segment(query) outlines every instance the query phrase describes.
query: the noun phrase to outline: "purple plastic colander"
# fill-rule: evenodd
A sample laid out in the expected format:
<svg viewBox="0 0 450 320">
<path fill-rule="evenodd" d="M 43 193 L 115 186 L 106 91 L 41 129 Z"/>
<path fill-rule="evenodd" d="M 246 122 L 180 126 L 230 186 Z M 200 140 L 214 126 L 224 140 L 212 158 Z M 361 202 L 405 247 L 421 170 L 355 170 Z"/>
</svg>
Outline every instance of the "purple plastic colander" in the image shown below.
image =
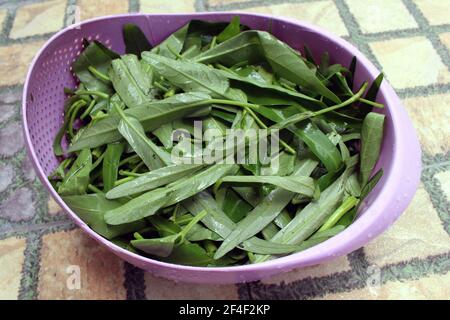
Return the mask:
<svg viewBox="0 0 450 320">
<path fill-rule="evenodd" d="M 345 230 L 331 239 L 307 250 L 260 264 L 214 268 L 184 266 L 166 263 L 144 257 L 120 248 L 94 232 L 67 206 L 48 181 L 47 176 L 58 164 L 58 159 L 54 156 L 52 145 L 55 136 L 63 121 L 64 87 L 74 87 L 77 82 L 71 71 L 71 64 L 82 51 L 82 38 L 98 40 L 120 53 L 125 53 L 121 27 L 126 23 L 134 23 L 142 29 L 153 44 L 157 44 L 193 18 L 214 21 L 230 21 L 235 14 L 240 15 L 242 23 L 254 29 L 270 31 L 281 40 L 300 50 L 306 43 L 315 55 L 330 51 L 332 62 L 349 65 L 353 56 L 357 57 L 355 85 L 359 86 L 364 80 L 373 80 L 380 72 L 356 48 L 344 40 L 310 24 L 288 19 L 262 15 L 226 12 L 222 13 L 171 14 L 129 14 L 105 17 L 91 20 L 65 28 L 50 39 L 39 52 L 32 63 L 24 87 L 22 113 L 27 149 L 40 179 L 50 193 L 81 229 L 109 250 L 130 263 L 156 275 L 178 281 L 204 283 L 232 283 L 254 281 L 297 268 L 318 264 L 356 250 L 388 228 L 405 209 L 411 200 L 420 181 L 421 153 L 416 134 L 404 108 L 391 86 L 385 80 L 376 100 L 387 107 L 381 111 L 386 114 L 385 138 L 383 142 L 381 156 L 376 168 L 384 168 L 384 176 L 366 200 L 356 221 Z"/>
</svg>

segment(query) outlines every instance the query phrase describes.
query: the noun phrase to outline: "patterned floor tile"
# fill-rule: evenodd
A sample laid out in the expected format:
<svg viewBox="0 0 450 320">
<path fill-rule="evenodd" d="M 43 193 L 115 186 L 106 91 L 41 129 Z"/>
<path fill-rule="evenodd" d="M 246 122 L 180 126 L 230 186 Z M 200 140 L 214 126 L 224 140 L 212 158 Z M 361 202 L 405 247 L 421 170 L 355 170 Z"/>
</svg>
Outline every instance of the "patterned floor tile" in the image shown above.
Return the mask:
<svg viewBox="0 0 450 320">
<path fill-rule="evenodd" d="M 14 170 L 13 166 L 6 163 L 2 163 L 1 165 L 0 163 L 0 193 L 6 190 L 9 186 L 14 180 L 15 173 Z"/>
<path fill-rule="evenodd" d="M 3 156 L 10 157 L 17 153 L 18 151 L 22 150 L 24 146 L 24 142 L 22 132 L 22 127 L 20 123 L 16 122 L 13 122 L 0 129 L 0 155 Z"/>
<path fill-rule="evenodd" d="M 346 256 L 344 256 L 332 260 L 323 264 L 309 267 L 297 269 L 290 272 L 274 276 L 270 278 L 262 280 L 263 283 L 268 284 L 278 284 L 282 282 L 289 283 L 307 278 L 314 278 L 321 277 L 345 271 L 350 271 L 351 269 L 349 262 Z"/>
<path fill-rule="evenodd" d="M 77 4 L 79 7 L 81 20 L 84 20 L 96 17 L 115 14 L 126 13 L 128 12 L 128 1 L 118 0 L 98 0 L 94 1 L 90 0 L 78 0 Z"/>
<path fill-rule="evenodd" d="M 66 4 L 66 0 L 56 0 L 40 3 L 25 5 L 18 9 L 9 38 L 16 39 L 29 36 L 38 35 L 57 31 L 63 27 Z"/>
<path fill-rule="evenodd" d="M 436 174 L 435 177 L 440 183 L 442 189 L 447 199 L 447 201 L 450 201 L 450 171 L 444 171 L 446 172 L 441 172 Z"/>
<path fill-rule="evenodd" d="M 36 197 L 33 192 L 33 190 L 28 187 L 24 186 L 13 191 L 8 195 L 0 206 L 0 217 L 12 222 L 16 222 L 27 221 L 31 220 L 36 214 Z"/>
<path fill-rule="evenodd" d="M 123 299 L 127 296 L 124 288 L 123 263 L 120 259 L 100 246 L 81 231 L 81 229 L 76 229 L 68 232 L 60 232 L 52 234 L 48 234 L 43 237 L 38 290 L 39 290 L 39 299 Z"/>
<path fill-rule="evenodd" d="M 371 33 L 398 30 L 417 28 L 418 26 L 415 20 L 404 5 L 401 0 L 368 0 L 364 1 L 356 0 L 345 0 L 350 10 L 355 17 L 363 33 Z"/>
<path fill-rule="evenodd" d="M 11 299 L 17 299 L 20 285 L 22 266 L 24 259 L 24 252 L 26 244 L 25 239 L 15 238 L 8 238 L 0 241 L 0 300 Z"/>
<path fill-rule="evenodd" d="M 176 1 L 156 0 L 140 0 L 140 12 L 147 13 L 172 13 L 191 12 L 195 12 L 195 0 Z"/>
<path fill-rule="evenodd" d="M 214 299 L 212 300 L 230 299 L 234 300 L 238 299 L 237 290 L 236 285 L 215 285 L 195 284 L 176 282 L 154 276 L 150 273 L 146 273 L 145 276 L 146 291 L 145 291 L 147 299 L 162 300 L 168 299 L 175 300 L 188 299 L 199 300 Z"/>
<path fill-rule="evenodd" d="M 433 275 L 417 280 L 401 282 L 389 282 L 380 286 L 370 286 L 363 289 L 356 290 L 349 292 L 325 295 L 324 299 L 335 300 L 392 300 L 439 299 L 447 299 L 450 295 L 450 273 L 443 275 Z"/>
<path fill-rule="evenodd" d="M 434 95 L 426 97 L 418 97 L 405 99 L 403 102 L 415 127 L 423 150 L 429 154 L 434 155 L 440 153 L 447 153 L 450 149 L 450 129 L 448 125 L 448 120 L 450 116 L 450 111 L 448 107 L 450 103 L 450 94 L 443 94 L 441 95 Z"/>
<path fill-rule="evenodd" d="M 55 200 L 50 195 L 48 202 L 48 213 L 52 216 L 54 216 L 63 213 L 63 210 Z"/>
<path fill-rule="evenodd" d="M 6 86 L 20 84 L 24 82 L 28 67 L 34 56 L 44 43 L 43 41 L 35 41 L 24 44 L 17 44 L 0 47 L 0 66 L 1 74 L 6 76 L 0 76 L 0 86 Z M 14 56 L 14 60 L 10 58 Z"/>
<path fill-rule="evenodd" d="M 438 215 L 431 202 L 430 197 L 422 185 L 418 190 L 413 200 L 407 209 L 399 219 L 395 222 L 393 226 L 376 239 L 364 247 L 368 262 L 380 267 L 389 264 L 410 260 L 414 258 L 425 258 L 431 255 L 435 255 L 448 252 L 450 251 L 450 238 L 443 228 L 442 223 Z"/>
<path fill-rule="evenodd" d="M 327 30 L 336 34 L 339 36 L 348 36 L 348 31 L 340 16 L 337 8 L 332 1 L 315 1 L 317 2 L 298 3 L 273 5 L 269 6 L 263 6 L 237 10 L 243 12 L 256 13 L 271 14 L 277 16 L 282 16 L 301 20 L 315 24 L 322 27 Z"/>
<path fill-rule="evenodd" d="M 450 1 L 444 0 L 413 0 L 417 5 L 427 19 L 431 25 L 435 25 L 450 24 Z"/>
<path fill-rule="evenodd" d="M 424 37 L 414 37 L 410 38 L 406 38 L 389 40 L 371 43 L 370 46 L 392 85 L 397 89 L 411 88 L 417 86 L 423 86 L 440 83 L 446 83 L 450 82 L 450 73 L 428 39 Z"/>
</svg>

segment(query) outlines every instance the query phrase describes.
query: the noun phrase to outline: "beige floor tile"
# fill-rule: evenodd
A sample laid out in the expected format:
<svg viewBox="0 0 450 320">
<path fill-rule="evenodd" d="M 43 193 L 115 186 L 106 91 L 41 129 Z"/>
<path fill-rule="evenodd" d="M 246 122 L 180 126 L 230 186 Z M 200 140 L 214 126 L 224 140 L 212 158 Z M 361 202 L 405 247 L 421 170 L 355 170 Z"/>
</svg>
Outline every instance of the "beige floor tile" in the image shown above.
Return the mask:
<svg viewBox="0 0 450 320">
<path fill-rule="evenodd" d="M 191 12 L 195 12 L 195 0 L 174 1 L 160 0 L 140 0 L 140 12 L 147 13 L 172 13 Z"/>
<path fill-rule="evenodd" d="M 416 37 L 389 40 L 371 43 L 370 46 L 392 85 L 397 89 L 401 89 L 419 86 L 423 86 L 440 83 L 446 83 L 450 82 L 450 73 L 444 64 L 428 39 L 420 36 Z"/>
<path fill-rule="evenodd" d="M 30 36 L 43 34 L 57 31 L 63 27 L 66 7 L 66 0 L 54 0 L 35 4 L 25 5 L 19 8 L 16 15 L 10 35 L 10 38 L 15 39 Z"/>
<path fill-rule="evenodd" d="M 339 300 L 421 300 L 425 299 L 446 300 L 450 297 L 450 273 L 443 275 L 431 275 L 422 279 L 400 282 L 389 282 L 380 286 L 372 286 L 348 292 L 327 295 L 320 299 Z"/>
<path fill-rule="evenodd" d="M 431 25 L 435 25 L 450 24 L 450 1 L 446 0 L 413 0 L 425 16 Z"/>
<path fill-rule="evenodd" d="M 206 3 L 210 6 L 221 6 L 233 3 L 243 3 L 252 1 L 254 0 L 207 0 Z"/>
<path fill-rule="evenodd" d="M 363 1 L 357 0 L 345 0 L 350 10 L 355 17 L 363 33 L 371 33 L 417 28 L 417 24 L 413 16 L 409 12 L 402 2 L 401 0 L 367 0 Z"/>
<path fill-rule="evenodd" d="M 54 197 L 49 197 L 48 204 L 47 203 L 48 209 L 48 213 L 52 216 L 54 216 L 63 213 L 63 210 L 59 205 L 53 198 Z"/>
<path fill-rule="evenodd" d="M 25 239 L 21 238 L 8 238 L 0 241 L 0 300 L 13 299 L 17 299 L 20 286 L 22 267 L 24 259 L 24 252 L 26 245 Z"/>
<path fill-rule="evenodd" d="M 28 67 L 34 56 L 44 43 L 45 42 L 40 41 L 23 44 L 16 44 L 8 46 L 0 47 L 0 86 L 14 85 L 19 84 L 24 82 Z M 14 60 L 10 58 L 14 56 Z"/>
<path fill-rule="evenodd" d="M 368 261 L 373 264 L 380 267 L 389 264 L 410 260 L 414 258 L 425 258 L 429 256 L 443 253 L 450 252 L 450 238 L 444 229 L 441 221 L 431 202 L 430 197 L 422 185 L 415 196 L 408 208 L 399 219 L 395 222 L 393 226 L 376 239 L 365 246 L 365 251 Z"/>
<path fill-rule="evenodd" d="M 90 0 L 78 0 L 77 3 L 80 9 L 80 16 L 81 20 L 84 20 L 96 17 L 107 15 L 119 14 L 123 13 L 127 13 L 129 8 L 128 5 L 128 1 L 118 0 L 98 0 L 94 1 Z"/>
<path fill-rule="evenodd" d="M 429 154 L 434 155 L 438 153 L 447 153 L 450 149 L 450 128 L 448 125 L 448 120 L 450 116 L 450 110 L 448 107 L 450 104 L 450 94 L 443 94 L 424 97 L 408 98 L 403 101 L 409 115 L 412 120 L 422 146 L 422 149 Z"/>
<path fill-rule="evenodd" d="M 312 23 L 324 28 L 340 36 L 347 36 L 348 32 L 340 16 L 337 8 L 332 1 L 315 1 L 315 2 L 284 4 L 247 8 L 249 9 L 236 10 L 241 12 L 271 14 L 277 16 L 282 16 Z"/>
<path fill-rule="evenodd" d="M 238 299 L 237 290 L 235 285 L 211 285 L 174 282 L 163 278 L 156 277 L 149 273 L 145 273 L 145 277 L 146 291 L 145 291 L 147 299 L 158 300 L 181 300 L 185 299 L 200 300 L 213 299 L 211 300 L 227 299 L 234 300 Z"/>
<path fill-rule="evenodd" d="M 274 276 L 270 278 L 262 280 L 263 283 L 270 284 L 278 284 L 282 282 L 289 283 L 307 278 L 314 278 L 321 277 L 341 272 L 348 271 L 351 269 L 348 260 L 346 256 L 342 257 L 339 257 L 328 262 L 319 265 L 298 269 L 294 270 L 290 272 Z"/>
<path fill-rule="evenodd" d="M 79 228 L 71 231 L 44 235 L 41 253 L 41 260 L 38 289 L 40 299 L 125 299 L 126 293 L 124 286 L 124 277 L 123 262 L 87 236 Z"/>
<path fill-rule="evenodd" d="M 441 172 L 435 175 L 435 177 L 440 183 L 442 189 L 448 201 L 450 201 L 450 171 L 444 171 L 446 172 Z"/>
</svg>

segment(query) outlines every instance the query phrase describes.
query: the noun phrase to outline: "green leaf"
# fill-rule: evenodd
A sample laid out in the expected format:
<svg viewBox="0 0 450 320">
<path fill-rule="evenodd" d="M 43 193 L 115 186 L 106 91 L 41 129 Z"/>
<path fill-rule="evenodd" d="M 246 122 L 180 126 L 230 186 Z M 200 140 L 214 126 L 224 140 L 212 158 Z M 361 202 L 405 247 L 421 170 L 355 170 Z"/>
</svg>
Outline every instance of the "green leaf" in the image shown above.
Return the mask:
<svg viewBox="0 0 450 320">
<path fill-rule="evenodd" d="M 276 188 L 268 195 L 242 220 L 238 223 L 234 229 L 224 240 L 214 256 L 217 259 L 223 256 L 228 252 L 244 241 L 250 238 L 258 233 L 267 226 L 270 222 L 274 220 L 278 215 L 294 197 L 295 193 L 286 190 L 281 188 Z M 297 167 L 294 173 L 295 176 L 309 176 L 317 165 L 317 162 L 313 160 L 305 160 Z"/>
<path fill-rule="evenodd" d="M 377 78 L 373 81 L 366 94 L 364 98 L 365 99 L 371 101 L 376 101 L 377 96 L 383 80 L 384 78 L 384 74 L 380 73 Z M 367 113 L 371 112 L 373 108 L 372 106 L 365 103 L 360 103 L 362 104 L 358 107 L 362 114 L 362 116 L 366 116 L 368 114 Z"/>
<path fill-rule="evenodd" d="M 115 89 L 122 100 L 129 108 L 133 108 L 151 101 L 153 97 L 151 93 L 152 86 L 151 79 L 148 73 L 144 72 L 141 63 L 135 55 L 129 54 L 121 57 L 121 59 L 112 60 L 112 68 L 109 73 L 109 76 Z"/>
<path fill-rule="evenodd" d="M 231 220 L 235 223 L 239 222 L 241 220 L 251 211 L 253 207 L 241 198 L 235 191 L 231 189 L 226 189 L 226 195 L 223 202 L 222 207 L 223 210 Z"/>
<path fill-rule="evenodd" d="M 247 60 L 249 63 L 261 61 L 262 58 L 269 63 L 275 74 L 292 82 L 308 90 L 319 94 L 327 98 L 336 103 L 340 103 L 340 99 L 321 82 L 300 56 L 299 54 L 286 44 L 280 41 L 267 32 L 250 30 L 243 32 L 236 36 L 220 44 L 196 57 L 196 62 L 208 63 L 219 62 L 228 65 L 233 65 L 238 62 Z"/>
<path fill-rule="evenodd" d="M 320 197 L 317 201 L 311 202 L 303 208 L 300 207 L 295 216 L 287 226 L 283 228 L 273 237 L 271 241 L 286 244 L 300 244 L 315 232 L 332 214 L 342 201 L 345 191 L 345 184 L 348 178 L 352 173 L 354 169 L 355 161 L 358 157 L 355 157 L 345 171 L 335 182 L 322 192 Z M 257 262 L 263 262 L 270 258 L 269 256 L 261 256 L 256 259 Z"/>
<path fill-rule="evenodd" d="M 234 16 L 229 24 L 217 37 L 217 43 L 220 43 L 225 41 L 239 34 L 240 32 L 240 17 L 238 16 Z"/>
<path fill-rule="evenodd" d="M 182 61 L 169 59 L 146 51 L 142 56 L 144 60 L 152 66 L 158 73 L 163 75 L 169 82 L 187 92 L 192 91 L 204 92 L 210 94 L 214 97 L 225 97 L 227 91 L 229 87 L 229 80 L 217 70 L 202 64 L 188 61 Z"/>
<path fill-rule="evenodd" d="M 287 176 L 283 177 L 279 176 L 226 176 L 218 181 L 219 185 L 223 183 L 239 184 L 256 184 L 260 183 L 267 184 L 271 184 L 277 187 L 296 193 L 300 193 L 310 197 L 312 197 L 314 193 L 315 187 L 314 179 L 306 176 Z"/>
<path fill-rule="evenodd" d="M 172 125 L 172 123 L 165 123 L 167 124 L 163 124 L 158 128 L 152 131 L 152 134 L 156 136 L 163 145 L 164 147 L 168 149 L 172 148 L 173 144 L 172 135 L 174 129 Z"/>
<path fill-rule="evenodd" d="M 122 114 L 122 119 L 119 124 L 118 130 L 144 162 L 148 168 L 152 170 L 160 167 L 170 162 L 170 154 L 162 150 L 155 145 L 145 134 L 143 127 L 137 119 L 123 115 Z"/>
<path fill-rule="evenodd" d="M 208 215 L 203 218 L 202 221 L 208 228 L 216 233 L 223 238 L 225 238 L 232 232 L 236 225 L 219 207 L 214 199 L 206 191 L 198 194 L 194 197 L 183 202 L 192 214 L 195 215 L 203 211 L 207 211 Z M 247 251 L 260 254 L 284 254 L 293 252 L 299 249 L 297 246 L 285 245 L 271 242 L 255 237 L 251 237 L 251 238 L 243 242 L 240 248 Z"/>
<path fill-rule="evenodd" d="M 86 190 L 89 183 L 89 176 L 92 166 L 92 160 L 91 151 L 88 149 L 83 149 L 80 153 L 72 166 L 64 178 L 61 184 L 58 189 L 58 193 L 65 196 L 72 195 L 77 195 L 86 193 Z"/>
<path fill-rule="evenodd" d="M 244 77 L 232 72 L 228 71 L 221 71 L 223 75 L 231 80 L 238 81 L 238 82 L 253 86 L 253 92 L 259 88 L 259 92 L 265 92 L 266 95 L 280 95 L 285 97 L 286 100 L 289 96 L 290 99 L 297 99 L 301 102 L 308 105 L 312 105 L 321 107 L 325 107 L 324 103 L 318 100 L 296 91 L 286 89 L 280 86 L 272 84 L 265 82 L 254 80 L 254 78 L 248 77 Z M 252 89 L 244 87 L 244 91 L 252 93 Z M 265 105 L 268 103 L 260 103 Z"/>
<path fill-rule="evenodd" d="M 229 174 L 237 169 L 237 165 L 216 164 L 201 172 L 179 182 L 175 182 L 164 187 L 147 192 L 131 200 L 119 208 L 107 212 L 105 216 L 107 223 L 114 225 L 130 222 L 153 215 L 161 208 L 174 204 L 190 197 L 198 193 L 212 185 L 223 176 Z"/>
<path fill-rule="evenodd" d="M 158 54 L 165 57 L 172 58 L 176 58 L 174 52 L 179 54 L 183 47 L 186 37 L 189 26 L 189 23 L 188 23 L 169 36 L 163 41 L 152 49 L 151 52 Z"/>
<path fill-rule="evenodd" d="M 106 195 L 107 199 L 112 199 L 124 197 L 143 192 L 148 191 L 167 184 L 176 181 L 197 171 L 205 165 L 179 164 L 181 165 L 172 165 L 153 170 L 138 177 L 130 181 L 120 185 L 109 191 Z"/>
<path fill-rule="evenodd" d="M 150 102 L 145 105 L 125 110 L 125 115 L 138 119 L 146 132 L 154 130 L 164 123 L 168 123 L 187 115 L 199 111 L 209 110 L 209 101 L 211 97 L 204 93 L 191 92 L 187 93 L 178 94 L 163 100 Z M 121 118 L 116 114 L 107 117 L 86 128 L 81 134 L 75 137 L 68 151 L 71 152 L 80 150 L 84 148 L 94 148 L 101 145 L 122 140 L 122 137 L 118 130 L 118 126 Z"/>
<path fill-rule="evenodd" d="M 133 54 L 139 57 L 142 52 L 151 50 L 152 47 L 147 38 L 140 28 L 136 25 L 132 24 L 125 24 L 123 28 L 123 37 L 125 45 L 125 52 L 128 54 Z"/>
<path fill-rule="evenodd" d="M 89 71 L 89 67 L 91 67 L 103 74 L 107 74 L 113 59 L 120 58 L 117 54 L 111 51 L 95 40 L 89 44 L 78 57 L 72 65 L 73 71 L 81 82 L 86 88 L 87 90 L 108 93 L 112 93 L 112 89 L 109 83 L 107 83 L 99 79 Z"/>
<path fill-rule="evenodd" d="M 139 220 L 128 224 L 124 224 L 116 226 L 111 226 L 106 223 L 104 219 L 104 215 L 106 211 L 116 208 L 121 206 L 121 202 L 106 199 L 103 194 L 99 193 L 94 194 L 80 195 L 63 196 L 64 202 L 87 224 L 96 232 L 106 238 L 111 239 L 143 228 L 147 225 L 144 220 Z"/>
<path fill-rule="evenodd" d="M 175 243 L 179 237 L 178 235 L 172 235 L 165 237 L 161 238 L 145 239 L 132 240 L 131 245 L 135 248 L 140 250 L 146 253 L 160 257 L 166 257 L 170 255 L 174 249 Z"/>
<path fill-rule="evenodd" d="M 369 179 L 371 173 L 374 168 L 379 157 L 383 136 L 384 122 L 385 116 L 381 114 L 370 112 L 364 119 L 361 134 L 361 153 L 360 176 L 361 186 L 364 187 Z"/>
<path fill-rule="evenodd" d="M 108 144 L 107 149 L 106 147 L 105 155 L 103 159 L 103 163 L 102 174 L 103 178 L 104 192 L 107 192 L 113 188 L 118 176 L 119 166 L 120 159 L 124 150 L 124 143 L 114 143 L 112 144 Z"/>
</svg>

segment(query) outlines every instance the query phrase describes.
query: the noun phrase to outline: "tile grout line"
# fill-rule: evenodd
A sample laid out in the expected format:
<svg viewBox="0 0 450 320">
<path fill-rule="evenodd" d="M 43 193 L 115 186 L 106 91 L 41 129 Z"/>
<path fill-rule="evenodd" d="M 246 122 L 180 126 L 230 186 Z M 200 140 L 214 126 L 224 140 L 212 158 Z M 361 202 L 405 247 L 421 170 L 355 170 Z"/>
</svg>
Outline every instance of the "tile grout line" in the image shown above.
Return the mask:
<svg viewBox="0 0 450 320">
<path fill-rule="evenodd" d="M 146 296 L 145 291 L 146 287 L 145 278 L 145 271 L 128 263 L 128 262 L 123 261 L 124 271 L 124 281 L 123 285 L 126 290 L 126 300 L 146 300 Z"/>
<path fill-rule="evenodd" d="M 248 9 L 256 7 L 265 6 L 275 5 L 286 4 L 311 3 L 317 0 L 254 0 L 252 1 L 246 1 L 242 2 L 238 1 L 224 4 L 210 6 L 206 2 L 206 11 L 231 11 L 235 10 Z M 208 2 L 207 0 L 204 1 Z"/>
<path fill-rule="evenodd" d="M 140 11 L 140 4 L 138 0 L 128 0 L 129 13 L 135 13 Z"/>
<path fill-rule="evenodd" d="M 39 232 L 32 232 L 27 238 L 26 242 L 26 246 L 24 254 L 24 261 L 22 267 L 22 275 L 18 297 L 19 300 L 36 300 L 38 297 L 38 288 L 40 265 L 40 258 L 42 243 L 42 234 Z"/>
<path fill-rule="evenodd" d="M 448 49 L 444 46 L 436 32 L 434 32 L 427 19 L 420 10 L 415 3 L 410 0 L 403 0 L 404 4 L 413 17 L 414 17 L 420 28 L 424 30 L 425 34 L 440 57 L 442 61 L 446 66 L 450 72 L 450 53 Z"/>
<path fill-rule="evenodd" d="M 345 2 L 342 0 L 335 0 L 334 2 L 344 23 L 348 30 L 353 44 L 357 46 L 359 49 L 379 70 L 383 69 L 381 65 L 376 57 L 372 51 L 369 44 L 364 36 L 356 19 Z"/>
<path fill-rule="evenodd" d="M 450 168 L 449 162 L 447 160 L 443 165 L 439 167 L 434 165 L 433 158 L 425 154 L 423 156 L 423 163 L 430 163 L 433 165 L 428 165 L 423 168 L 421 180 L 424 185 L 424 187 L 430 198 L 433 206 L 436 210 L 441 221 L 443 227 L 446 232 L 450 235 L 450 203 L 443 191 L 440 183 L 435 176 L 437 173 L 445 171 Z M 448 160 L 448 154 L 447 157 Z"/>
</svg>

